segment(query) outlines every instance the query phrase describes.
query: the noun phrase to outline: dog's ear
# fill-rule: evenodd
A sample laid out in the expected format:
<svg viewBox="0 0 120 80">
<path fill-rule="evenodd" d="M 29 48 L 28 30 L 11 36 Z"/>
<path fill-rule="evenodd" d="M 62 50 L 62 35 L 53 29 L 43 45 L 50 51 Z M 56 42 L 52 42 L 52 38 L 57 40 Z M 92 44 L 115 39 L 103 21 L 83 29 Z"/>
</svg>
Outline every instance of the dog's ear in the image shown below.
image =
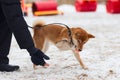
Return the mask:
<svg viewBox="0 0 120 80">
<path fill-rule="evenodd" d="M 88 34 L 88 37 L 91 38 L 95 38 L 95 36 L 91 34 Z"/>
</svg>

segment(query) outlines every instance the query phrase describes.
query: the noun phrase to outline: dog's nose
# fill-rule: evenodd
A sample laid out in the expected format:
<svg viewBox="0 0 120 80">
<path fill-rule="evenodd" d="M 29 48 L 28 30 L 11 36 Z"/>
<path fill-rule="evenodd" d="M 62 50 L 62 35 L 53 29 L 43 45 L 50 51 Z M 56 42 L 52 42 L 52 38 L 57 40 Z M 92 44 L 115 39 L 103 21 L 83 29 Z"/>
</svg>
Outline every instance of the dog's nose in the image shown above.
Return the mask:
<svg viewBox="0 0 120 80">
<path fill-rule="evenodd" d="M 79 51 L 82 51 L 80 48 Z"/>
</svg>

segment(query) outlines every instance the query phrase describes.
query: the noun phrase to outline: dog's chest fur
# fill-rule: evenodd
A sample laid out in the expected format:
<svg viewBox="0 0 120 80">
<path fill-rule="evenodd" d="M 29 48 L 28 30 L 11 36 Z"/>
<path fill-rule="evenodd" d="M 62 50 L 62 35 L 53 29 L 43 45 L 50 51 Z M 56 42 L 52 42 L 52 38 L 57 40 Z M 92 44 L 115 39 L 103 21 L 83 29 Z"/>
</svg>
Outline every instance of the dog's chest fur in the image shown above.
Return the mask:
<svg viewBox="0 0 120 80">
<path fill-rule="evenodd" d="M 63 40 L 61 41 L 56 43 L 55 45 L 58 49 L 63 50 L 70 50 L 71 48 L 71 46 L 69 42 L 65 40 Z"/>
</svg>

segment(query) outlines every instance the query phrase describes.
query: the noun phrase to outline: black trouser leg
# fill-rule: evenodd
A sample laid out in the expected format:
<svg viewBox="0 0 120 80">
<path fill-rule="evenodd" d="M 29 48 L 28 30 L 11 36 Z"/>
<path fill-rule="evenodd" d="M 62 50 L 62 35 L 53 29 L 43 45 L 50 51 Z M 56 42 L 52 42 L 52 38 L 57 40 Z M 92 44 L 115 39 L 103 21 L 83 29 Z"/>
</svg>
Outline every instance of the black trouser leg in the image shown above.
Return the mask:
<svg viewBox="0 0 120 80">
<path fill-rule="evenodd" d="M 6 21 L 5 22 L 5 18 L 2 12 L 1 5 L 0 8 L 0 64 L 8 64 L 9 62 L 9 60 L 7 56 L 9 53 L 11 41 L 12 33 L 9 28 Z"/>
<path fill-rule="evenodd" d="M 32 62 L 38 65 L 44 65 L 45 63 L 44 59 L 42 58 L 49 59 L 49 57 L 44 54 L 44 53 L 39 50 L 35 48 L 32 38 L 32 37 L 28 29 L 28 26 L 25 21 L 22 14 L 20 3 L 19 2 L 17 3 L 10 3 L 12 4 L 8 3 L 10 4 L 6 3 L 2 3 L 1 6 L 3 13 L 7 22 L 9 28 L 7 29 L 11 29 L 10 30 L 14 35 L 17 41 L 17 44 L 18 42 L 20 48 L 23 49 L 27 49 L 31 56 L 31 60 L 34 61 Z"/>
<path fill-rule="evenodd" d="M 20 3 L 15 3 L 11 4 L 2 4 L 2 9 L 5 16 L 10 29 L 11 29 L 11 30 L 15 37 L 17 41 L 17 42 L 19 45 L 21 49 L 26 49 L 34 46 L 33 42 L 32 37 L 28 29 L 28 26 L 26 22 L 23 17 L 21 9 Z"/>
</svg>

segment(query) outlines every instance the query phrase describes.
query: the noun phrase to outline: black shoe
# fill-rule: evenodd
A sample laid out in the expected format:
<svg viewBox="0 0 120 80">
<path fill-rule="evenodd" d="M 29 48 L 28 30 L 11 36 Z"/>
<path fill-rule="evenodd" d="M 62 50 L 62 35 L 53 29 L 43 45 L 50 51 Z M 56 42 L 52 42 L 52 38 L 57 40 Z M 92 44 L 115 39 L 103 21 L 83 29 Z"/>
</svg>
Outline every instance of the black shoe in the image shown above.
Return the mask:
<svg viewBox="0 0 120 80">
<path fill-rule="evenodd" d="M 19 70 L 19 66 L 15 66 L 7 64 L 0 64 L 0 71 L 2 71 L 3 73 L 3 71 L 7 72 L 11 72 Z"/>
</svg>

